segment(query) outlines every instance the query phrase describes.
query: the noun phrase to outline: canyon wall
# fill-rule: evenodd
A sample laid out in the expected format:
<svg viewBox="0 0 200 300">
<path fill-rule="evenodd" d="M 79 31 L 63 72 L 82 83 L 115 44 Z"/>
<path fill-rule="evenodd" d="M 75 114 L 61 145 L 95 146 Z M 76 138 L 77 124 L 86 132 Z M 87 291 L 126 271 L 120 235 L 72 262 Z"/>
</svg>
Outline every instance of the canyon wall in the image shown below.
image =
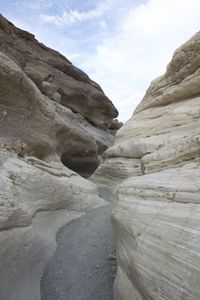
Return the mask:
<svg viewBox="0 0 200 300">
<path fill-rule="evenodd" d="M 195 36 L 175 51 L 172 60 L 167 67 L 165 74 L 152 82 L 143 99 L 135 111 L 131 119 L 118 131 L 114 146 L 108 149 L 104 155 L 104 162 L 97 170 L 93 176 L 93 180 L 103 185 L 109 185 L 114 189 L 118 183 L 117 193 L 117 203 L 112 216 L 112 220 L 117 236 L 117 248 L 118 270 L 114 286 L 115 300 L 146 299 L 166 300 L 173 299 L 200 299 L 200 159 L 200 31 Z"/>
<path fill-rule="evenodd" d="M 89 210 L 105 204 L 104 200 L 98 197 L 97 186 L 76 174 L 73 170 L 84 176 L 90 175 L 99 164 L 102 152 L 112 143 L 113 134 L 120 124 L 114 119 L 118 113 L 112 103 L 105 95 L 99 85 L 92 81 L 85 73 L 74 66 L 62 55 L 38 42 L 32 34 L 17 28 L 2 16 L 0 16 L 0 246 L 0 264 L 1 268 L 0 285 L 0 299 L 11 300 L 35 300 L 40 299 L 40 279 L 45 267 L 55 250 L 56 246 L 55 236 L 58 229 L 75 218 L 79 217 Z"/>
<path fill-rule="evenodd" d="M 12 68 L 16 70 L 12 70 L 12 77 L 0 77 L 4 82 L 4 87 L 1 88 L 1 105 L 8 105 L 8 100 L 13 101 L 12 105 L 13 109 L 14 97 L 17 108 L 18 117 L 14 112 L 12 117 L 18 120 L 18 125 L 9 134 L 9 139 L 15 140 L 20 137 L 20 131 L 24 141 L 27 145 L 31 143 L 31 149 L 26 149 L 28 155 L 33 154 L 40 159 L 47 159 L 53 154 L 57 154 L 64 164 L 81 174 L 86 176 L 92 173 L 100 163 L 102 153 L 113 143 L 113 135 L 120 126 L 117 120 L 118 112 L 111 102 L 106 96 L 99 85 L 93 81 L 81 70 L 76 67 L 67 59 L 59 53 L 38 42 L 33 35 L 16 27 L 0 14 L 0 51 L 7 56 L 3 63 L 9 64 L 5 60 L 9 58 L 12 62 Z M 42 96 L 42 105 L 53 111 L 48 114 L 55 114 L 59 115 L 60 121 L 64 120 L 63 124 L 57 132 L 55 137 L 52 133 L 51 141 L 44 137 L 45 125 L 41 126 L 41 130 L 36 129 L 39 133 L 40 139 L 36 134 L 34 127 L 29 132 L 31 120 L 33 116 L 32 106 L 35 106 L 31 98 L 31 91 L 29 92 L 30 106 L 28 112 L 28 105 L 23 107 L 20 97 L 24 87 L 28 90 L 28 86 L 22 78 L 26 78 L 28 84 L 38 88 Z M 23 116 L 22 108 L 29 113 L 29 128 L 24 128 L 24 123 L 19 115 Z M 17 67 L 22 71 L 18 79 L 17 76 Z M 11 81 L 10 88 L 6 84 L 6 80 Z M 32 138 L 32 132 L 36 135 Z M 67 142 L 70 138 L 70 144 Z M 6 126 L 9 126 L 8 121 Z M 3 126 L 0 127 L 5 130 Z"/>
</svg>

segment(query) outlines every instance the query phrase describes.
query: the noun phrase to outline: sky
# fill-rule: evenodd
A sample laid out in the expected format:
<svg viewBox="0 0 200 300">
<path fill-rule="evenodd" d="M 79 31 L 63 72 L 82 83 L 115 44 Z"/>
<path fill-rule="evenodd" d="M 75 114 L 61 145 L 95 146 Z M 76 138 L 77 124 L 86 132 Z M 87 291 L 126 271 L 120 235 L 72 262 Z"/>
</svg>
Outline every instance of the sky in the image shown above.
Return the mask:
<svg viewBox="0 0 200 300">
<path fill-rule="evenodd" d="M 174 50 L 186 41 L 200 29 L 200 0 L 80 0 L 0 0 L 0 12 L 17 26 L 34 34 L 37 39 L 41 42 L 65 55 L 71 62 L 84 71 L 94 80 L 100 84 L 106 94 L 111 100 L 119 111 L 119 120 L 124 122 L 131 117 L 134 110 L 143 97 L 151 81 L 164 73 L 167 65 L 172 57 Z"/>
</svg>

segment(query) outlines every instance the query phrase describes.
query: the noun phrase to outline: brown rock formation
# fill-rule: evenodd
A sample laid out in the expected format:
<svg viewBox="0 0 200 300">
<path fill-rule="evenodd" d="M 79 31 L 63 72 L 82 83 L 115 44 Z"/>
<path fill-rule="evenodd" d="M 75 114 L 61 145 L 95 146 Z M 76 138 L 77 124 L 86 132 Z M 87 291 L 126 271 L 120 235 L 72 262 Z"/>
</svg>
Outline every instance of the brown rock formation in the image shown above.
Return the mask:
<svg viewBox="0 0 200 300">
<path fill-rule="evenodd" d="M 56 247 L 55 236 L 59 227 L 80 216 L 86 211 L 104 204 L 103 200 L 98 197 L 96 186 L 65 167 L 61 162 L 85 176 L 91 174 L 99 164 L 102 152 L 112 143 L 113 133 L 111 129 L 117 122 L 113 120 L 117 115 L 117 111 L 111 102 L 104 94 L 100 87 L 95 83 L 83 72 L 74 66 L 63 56 L 57 52 L 39 43 L 32 34 L 17 28 L 0 15 L 0 245 L 0 263 L 1 267 L 0 286 L 0 299 L 11 300 L 33 300 L 40 299 L 40 278 L 44 269 Z"/>
<path fill-rule="evenodd" d="M 114 132 L 119 126 L 115 119 L 118 113 L 112 103 L 105 95 L 99 85 L 94 82 L 82 71 L 73 65 L 62 55 L 38 42 L 33 35 L 16 27 L 0 14 L 0 51 L 12 60 L 12 66 L 15 70 L 8 76 L 1 76 L 4 85 L 2 90 L 4 97 L 1 97 L 1 105 L 11 106 L 13 117 L 18 120 L 18 126 L 9 131 L 9 135 L 12 135 L 12 139 L 16 139 L 20 138 L 26 145 L 26 151 L 34 153 L 39 158 L 46 159 L 51 155 L 57 153 L 60 157 L 62 154 L 62 160 L 66 165 L 80 173 L 86 175 L 93 172 L 100 162 L 100 156 L 105 149 L 112 144 L 112 136 Z M 44 110 L 44 106 L 50 111 L 45 113 L 52 115 L 52 119 L 56 111 L 59 116 L 59 122 L 65 121 L 55 133 L 52 127 L 50 135 L 49 133 L 50 125 L 52 121 L 45 125 L 46 120 L 44 119 L 39 130 L 37 120 L 33 123 L 33 119 L 37 117 L 38 111 L 34 111 L 35 107 L 32 97 L 33 82 L 42 94 L 42 98 L 39 110 Z M 27 94 L 22 103 L 21 99 L 21 94 Z M 17 113 L 14 112 L 14 105 L 17 109 Z M 4 121 L 5 126 L 11 126 L 6 122 Z M 6 81 L 11 81 L 8 87 Z M 29 123 L 30 133 L 27 128 Z M 23 121 L 25 117 L 28 123 Z M 5 131 L 4 126 L 0 128 Z M 68 141 L 70 138 L 70 146 Z"/>
</svg>

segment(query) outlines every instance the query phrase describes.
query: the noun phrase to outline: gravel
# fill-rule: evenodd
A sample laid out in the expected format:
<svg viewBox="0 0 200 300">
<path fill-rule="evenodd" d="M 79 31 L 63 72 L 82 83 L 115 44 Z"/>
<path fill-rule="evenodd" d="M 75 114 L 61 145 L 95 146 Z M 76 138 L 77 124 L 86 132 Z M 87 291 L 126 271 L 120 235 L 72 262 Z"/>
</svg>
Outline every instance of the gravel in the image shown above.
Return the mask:
<svg viewBox="0 0 200 300">
<path fill-rule="evenodd" d="M 41 300 L 109 300 L 113 299 L 112 294 L 112 287 L 116 271 L 115 246 L 115 239 L 110 221 L 110 216 L 112 208 L 112 203 L 107 204 L 109 205 L 91 211 L 82 217 L 73 221 L 60 229 L 57 235 L 57 241 L 58 247 L 52 259 L 46 269 L 41 280 Z"/>
</svg>

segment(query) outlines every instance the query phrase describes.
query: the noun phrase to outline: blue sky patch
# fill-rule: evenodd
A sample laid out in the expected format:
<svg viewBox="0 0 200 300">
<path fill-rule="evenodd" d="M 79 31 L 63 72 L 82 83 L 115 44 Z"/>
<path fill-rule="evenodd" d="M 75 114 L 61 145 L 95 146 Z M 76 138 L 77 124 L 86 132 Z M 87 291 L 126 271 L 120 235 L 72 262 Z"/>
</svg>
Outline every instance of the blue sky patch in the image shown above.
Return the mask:
<svg viewBox="0 0 200 300">
<path fill-rule="evenodd" d="M 34 34 L 38 40 L 62 53 L 77 66 L 87 72 L 89 76 L 100 84 L 107 95 L 113 102 L 120 112 L 119 120 L 125 121 L 131 116 L 133 111 L 142 98 L 151 80 L 165 72 L 166 66 L 170 60 L 175 49 L 188 39 L 200 29 L 200 0 L 194 0 L 147 0 L 141 1 L 135 0 L 58 0 L 0 0 L 0 12 L 17 26 Z"/>
</svg>

